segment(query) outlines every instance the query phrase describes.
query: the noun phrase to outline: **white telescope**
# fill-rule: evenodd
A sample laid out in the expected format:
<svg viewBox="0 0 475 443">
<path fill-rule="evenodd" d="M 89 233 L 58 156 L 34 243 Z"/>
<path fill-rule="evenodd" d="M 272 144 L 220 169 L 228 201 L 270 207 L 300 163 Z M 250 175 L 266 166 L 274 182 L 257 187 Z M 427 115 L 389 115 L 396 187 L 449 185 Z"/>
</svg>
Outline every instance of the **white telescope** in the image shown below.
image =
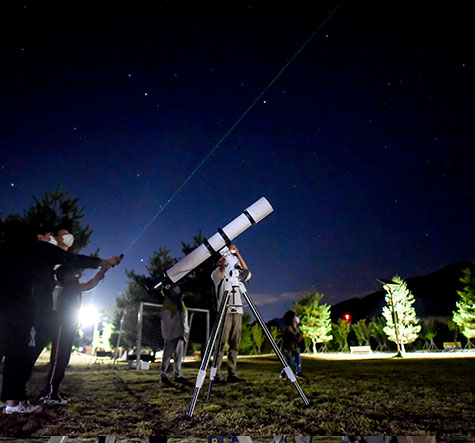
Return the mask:
<svg viewBox="0 0 475 443">
<path fill-rule="evenodd" d="M 218 228 L 218 232 L 210 238 L 206 240 L 198 247 L 179 261 L 165 272 L 165 276 L 174 283 L 178 281 L 207 259 L 224 247 L 230 244 L 232 240 L 238 236 L 251 226 L 259 222 L 274 210 L 266 198 L 262 197 L 253 204 L 243 211 L 244 212 L 223 228 Z M 154 287 L 157 288 L 163 284 L 163 280 Z"/>
</svg>

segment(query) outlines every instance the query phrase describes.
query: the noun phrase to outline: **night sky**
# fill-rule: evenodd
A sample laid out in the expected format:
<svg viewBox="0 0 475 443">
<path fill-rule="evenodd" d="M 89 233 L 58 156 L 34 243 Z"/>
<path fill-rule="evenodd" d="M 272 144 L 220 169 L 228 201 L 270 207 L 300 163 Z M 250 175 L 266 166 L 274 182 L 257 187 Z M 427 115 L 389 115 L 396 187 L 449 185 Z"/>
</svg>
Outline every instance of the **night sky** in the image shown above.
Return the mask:
<svg viewBox="0 0 475 443">
<path fill-rule="evenodd" d="M 104 258 L 126 252 L 123 264 L 108 273 L 104 282 L 89 296 L 102 308 L 112 308 L 115 298 L 126 289 L 125 268 L 141 273 L 153 251 L 164 245 L 176 257 L 181 257 L 181 241 L 191 243 L 200 229 L 209 237 L 263 195 L 274 206 L 274 213 L 236 239 L 236 243 L 254 275 L 248 289 L 266 321 L 282 314 L 311 286 L 325 294 L 323 301 L 331 304 L 380 289 L 377 278 L 410 277 L 431 273 L 454 261 L 474 259 L 473 127 L 474 117 L 474 37 L 469 2 L 361 2 L 349 1 L 295 2 L 295 8 L 262 8 L 258 2 L 214 2 L 197 9 L 170 0 L 128 3 L 80 2 L 7 1 L 1 3 L 1 28 L 0 214 L 20 213 L 58 184 L 86 208 L 85 222 L 95 231 L 85 254 L 98 249 Z"/>
</svg>

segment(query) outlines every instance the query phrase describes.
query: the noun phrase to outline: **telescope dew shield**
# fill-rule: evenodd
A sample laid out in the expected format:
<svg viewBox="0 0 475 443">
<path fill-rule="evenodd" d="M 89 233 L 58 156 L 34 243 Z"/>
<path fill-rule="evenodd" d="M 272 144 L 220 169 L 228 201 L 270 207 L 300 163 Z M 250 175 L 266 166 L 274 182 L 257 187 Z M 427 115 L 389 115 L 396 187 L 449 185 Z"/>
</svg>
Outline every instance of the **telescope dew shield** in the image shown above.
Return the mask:
<svg viewBox="0 0 475 443">
<path fill-rule="evenodd" d="M 266 198 L 262 197 L 246 209 L 240 215 L 219 231 L 193 251 L 170 268 L 165 273 L 174 284 L 204 261 L 210 257 L 213 253 L 218 251 L 227 245 L 228 240 L 231 241 L 254 224 L 258 223 L 274 210 Z"/>
</svg>

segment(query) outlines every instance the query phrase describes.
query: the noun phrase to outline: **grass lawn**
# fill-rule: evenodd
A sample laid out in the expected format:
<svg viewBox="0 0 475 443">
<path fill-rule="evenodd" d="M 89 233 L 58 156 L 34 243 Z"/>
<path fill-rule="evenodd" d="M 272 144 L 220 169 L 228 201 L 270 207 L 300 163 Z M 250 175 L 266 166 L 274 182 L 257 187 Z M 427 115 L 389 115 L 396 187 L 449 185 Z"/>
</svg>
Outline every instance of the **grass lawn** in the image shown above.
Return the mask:
<svg viewBox="0 0 475 443">
<path fill-rule="evenodd" d="M 0 415 L 0 433 L 1 437 L 82 436 L 139 436 L 161 435 L 191 437 L 243 435 L 262 436 L 307 434 L 318 436 L 363 435 L 437 435 L 438 439 L 452 441 L 472 441 L 475 437 L 475 354 L 466 354 L 469 358 L 450 358 L 445 354 L 437 354 L 430 358 L 416 358 L 392 359 L 382 355 L 377 358 L 345 359 L 329 356 L 322 358 L 303 357 L 303 369 L 307 378 L 300 383 L 311 405 L 305 407 L 293 384 L 278 378 L 281 366 L 275 356 L 240 358 L 237 372 L 247 380 L 242 383 L 214 387 L 210 401 L 204 402 L 208 385 L 206 381 L 202 389 L 192 419 L 186 416 L 192 397 L 193 386 L 165 387 L 159 383 L 159 365 L 153 363 L 148 371 L 131 370 L 123 363 L 116 366 L 73 360 L 61 387 L 71 395 L 71 403 L 65 406 L 51 406 L 35 414 L 23 415 Z M 29 384 L 29 391 L 33 398 L 39 391 L 46 373 L 46 367 L 40 361 Z M 199 362 L 184 363 L 184 376 L 195 383 Z"/>
</svg>

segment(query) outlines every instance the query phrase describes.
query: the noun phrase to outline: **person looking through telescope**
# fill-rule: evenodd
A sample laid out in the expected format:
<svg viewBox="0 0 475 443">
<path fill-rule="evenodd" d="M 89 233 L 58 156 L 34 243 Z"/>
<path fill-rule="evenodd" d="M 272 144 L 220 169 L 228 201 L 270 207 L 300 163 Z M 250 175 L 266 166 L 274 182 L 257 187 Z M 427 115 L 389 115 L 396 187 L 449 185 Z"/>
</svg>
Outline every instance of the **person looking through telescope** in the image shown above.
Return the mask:
<svg viewBox="0 0 475 443">
<path fill-rule="evenodd" d="M 236 372 L 238 351 L 241 339 L 243 310 L 240 289 L 234 286 L 230 294 L 224 323 L 221 347 L 219 351 L 216 367 L 217 372 L 213 383 L 224 383 L 224 377 L 221 375 L 220 370 L 224 354 L 224 348 L 226 343 L 228 343 L 227 368 L 228 375 L 227 382 L 232 383 L 241 382 L 245 380 L 237 376 Z M 226 253 L 217 261 L 217 268 L 212 272 L 211 277 L 214 283 L 219 306 L 223 297 L 225 288 L 225 282 L 231 270 L 226 268 L 229 266 L 226 259 Z M 238 279 L 242 282 L 247 282 L 251 278 L 251 274 L 237 247 L 233 244 L 228 247 L 229 253 L 236 256 L 240 264 L 235 265 L 239 273 Z"/>
</svg>

